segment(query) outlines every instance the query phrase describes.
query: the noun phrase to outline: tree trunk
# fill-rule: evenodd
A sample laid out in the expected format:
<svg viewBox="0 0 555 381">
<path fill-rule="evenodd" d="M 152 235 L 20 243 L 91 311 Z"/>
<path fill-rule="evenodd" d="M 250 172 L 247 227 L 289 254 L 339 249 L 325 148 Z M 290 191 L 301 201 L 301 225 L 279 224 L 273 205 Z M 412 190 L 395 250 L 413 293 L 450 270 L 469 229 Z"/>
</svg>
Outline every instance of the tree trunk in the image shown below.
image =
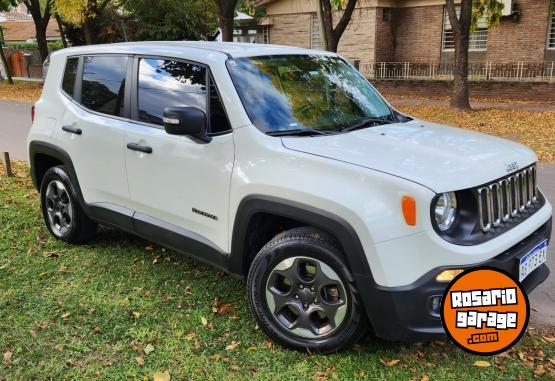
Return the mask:
<svg viewBox="0 0 555 381">
<path fill-rule="evenodd" d="M 232 42 L 233 40 L 234 28 L 234 18 L 232 14 L 232 17 L 220 15 L 219 19 L 220 21 L 220 27 L 222 31 L 222 41 Z"/>
<path fill-rule="evenodd" d="M 84 34 L 85 42 L 86 45 L 93 45 L 96 41 L 96 37 L 92 23 L 93 24 L 92 20 L 88 19 L 84 21 L 82 26 Z"/>
<path fill-rule="evenodd" d="M 351 19 L 357 0 L 348 0 L 342 15 L 339 21 L 335 27 L 333 25 L 333 12 L 330 0 L 319 0 L 322 8 L 322 14 L 323 24 L 320 26 L 324 28 L 326 39 L 326 50 L 333 52 L 337 52 L 339 42 L 345 30 Z"/>
<path fill-rule="evenodd" d="M 236 5 L 238 0 L 216 0 L 217 7 L 217 11 L 219 18 L 219 25 L 222 32 L 222 41 L 233 42 L 234 26 L 235 11 Z"/>
<path fill-rule="evenodd" d="M 447 0 L 446 4 L 450 21 L 454 36 L 455 53 L 454 54 L 454 68 L 453 72 L 454 76 L 453 86 L 450 107 L 459 110 L 471 110 L 469 99 L 469 92 L 468 73 L 469 69 L 468 56 L 470 33 L 472 18 L 472 0 L 461 0 L 461 8 L 460 17 L 457 18 L 454 2 L 454 0 Z"/>
<path fill-rule="evenodd" d="M 66 48 L 68 47 L 66 36 L 62 21 L 60 15 L 57 13 L 55 13 L 55 17 L 58 27 L 62 41 L 63 47 Z"/>
<path fill-rule="evenodd" d="M 35 24 L 36 34 L 37 43 L 39 52 L 40 53 L 41 61 L 44 62 L 48 56 L 49 55 L 47 39 L 46 34 L 46 28 L 47 24 L 44 26 Z"/>
<path fill-rule="evenodd" d="M 0 58 L 2 62 L 3 67 L 4 67 L 7 79 L 9 84 L 14 84 L 11 73 L 11 70 L 9 66 L 2 46 L 0 44 Z"/>
</svg>

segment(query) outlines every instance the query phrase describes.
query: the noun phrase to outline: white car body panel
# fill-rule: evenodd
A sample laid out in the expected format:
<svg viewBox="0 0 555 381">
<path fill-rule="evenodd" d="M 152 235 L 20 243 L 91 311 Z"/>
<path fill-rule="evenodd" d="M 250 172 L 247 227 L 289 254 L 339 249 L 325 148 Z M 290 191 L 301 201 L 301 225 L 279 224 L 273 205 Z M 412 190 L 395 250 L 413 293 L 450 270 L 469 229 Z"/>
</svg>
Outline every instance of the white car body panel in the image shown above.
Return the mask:
<svg viewBox="0 0 555 381">
<path fill-rule="evenodd" d="M 441 238 L 433 229 L 429 206 L 436 193 L 471 188 L 507 175 L 505 166 L 516 161 L 521 168 L 536 162 L 537 158 L 531 150 L 513 142 L 464 130 L 416 120 L 403 124 L 392 124 L 331 136 L 278 138 L 266 135 L 253 126 L 241 102 L 226 67 L 226 60 L 231 57 L 284 54 L 334 54 L 280 46 L 195 42 L 148 42 L 92 46 L 66 49 L 53 53 L 42 97 L 36 104 L 36 118 L 28 138 L 29 143 L 36 140 L 53 144 L 68 152 L 76 165 L 77 176 L 87 203 L 114 203 L 157 218 L 191 231 L 211 241 L 224 252 L 229 253 L 239 204 L 248 196 L 265 195 L 306 205 L 329 212 L 349 222 L 359 237 L 376 283 L 384 288 L 409 285 L 425 273 L 440 266 L 474 264 L 494 257 L 525 238 L 551 218 L 552 209 L 548 202 L 531 217 L 514 228 L 487 242 L 473 246 L 454 245 Z M 168 135 L 162 129 L 147 127 L 132 121 L 90 113 L 61 93 L 60 87 L 66 56 L 101 53 L 128 54 L 184 59 L 209 65 L 233 130 L 205 145 L 199 144 L 188 138 Z M 407 194 L 416 200 L 417 218 L 415 226 L 406 225 L 401 209 L 401 198 Z M 129 142 L 144 143 L 153 147 L 153 156 L 126 150 L 125 146 Z M 62 125 L 74 123 L 83 129 L 83 136 L 70 135 L 61 130 Z M 218 217 L 217 221 L 191 212 L 195 207 Z"/>
<path fill-rule="evenodd" d="M 229 252 L 228 219 L 229 190 L 234 159 L 234 148 L 232 134 L 215 137 L 210 144 L 200 144 L 185 136 L 173 136 L 166 133 L 163 129 L 136 124 L 127 131 L 126 141 L 153 147 L 153 154 L 148 154 L 129 150 L 125 150 L 130 197 L 125 206 L 131 209 L 170 223 L 197 233 L 216 244 L 222 251 Z M 194 208 L 218 217 L 217 221 L 193 212 Z"/>
<path fill-rule="evenodd" d="M 286 147 L 295 150 L 342 161 L 402 177 L 426 186 L 438 193 L 470 188 L 507 175 L 506 167 L 508 163 L 517 162 L 521 169 L 537 161 L 536 153 L 521 145 L 504 139 L 462 129 L 432 123 L 419 120 L 414 120 L 410 122 L 384 125 L 332 136 L 322 139 L 305 139 L 289 138 L 283 139 Z"/>
</svg>

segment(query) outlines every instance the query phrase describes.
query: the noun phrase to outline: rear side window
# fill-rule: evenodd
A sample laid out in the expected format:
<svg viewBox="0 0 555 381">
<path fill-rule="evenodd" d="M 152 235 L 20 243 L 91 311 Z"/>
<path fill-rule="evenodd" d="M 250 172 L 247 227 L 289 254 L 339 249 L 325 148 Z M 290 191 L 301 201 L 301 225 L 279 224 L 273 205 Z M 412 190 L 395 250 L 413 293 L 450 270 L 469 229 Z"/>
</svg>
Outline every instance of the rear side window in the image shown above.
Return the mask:
<svg viewBox="0 0 555 381">
<path fill-rule="evenodd" d="M 127 67 L 127 62 L 128 58 L 124 56 L 89 56 L 84 58 L 81 104 L 87 108 L 94 111 L 109 115 L 118 116 L 123 116 L 124 104 L 125 82 Z"/>
<path fill-rule="evenodd" d="M 62 84 L 62 88 L 65 93 L 74 98 L 74 92 L 79 59 L 76 57 L 71 57 L 73 58 L 68 58 L 66 64 Z M 47 67 L 45 62 L 46 69 Z"/>
<path fill-rule="evenodd" d="M 162 125 L 163 110 L 167 107 L 195 107 L 206 111 L 206 68 L 202 66 L 173 60 L 155 59 L 140 59 L 138 85 L 138 101 L 139 121 Z"/>
</svg>

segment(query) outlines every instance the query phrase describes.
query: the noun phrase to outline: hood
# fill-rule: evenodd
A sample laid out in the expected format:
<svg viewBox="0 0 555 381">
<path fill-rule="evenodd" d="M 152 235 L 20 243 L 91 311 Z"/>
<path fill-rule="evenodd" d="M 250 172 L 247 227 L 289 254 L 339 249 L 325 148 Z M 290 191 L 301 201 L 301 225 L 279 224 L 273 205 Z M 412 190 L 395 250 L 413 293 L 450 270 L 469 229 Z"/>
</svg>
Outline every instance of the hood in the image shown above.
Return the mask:
<svg viewBox="0 0 555 381">
<path fill-rule="evenodd" d="M 414 120 L 407 123 L 399 123 L 373 127 L 347 133 L 327 136 L 303 137 L 282 137 L 283 145 L 289 149 L 357 165 L 407 179 L 425 186 L 436 192 L 455 191 L 478 186 L 502 177 L 515 170 L 514 163 L 520 168 L 527 166 L 538 160 L 532 150 L 511 141 L 471 131 L 418 120 Z"/>
</svg>

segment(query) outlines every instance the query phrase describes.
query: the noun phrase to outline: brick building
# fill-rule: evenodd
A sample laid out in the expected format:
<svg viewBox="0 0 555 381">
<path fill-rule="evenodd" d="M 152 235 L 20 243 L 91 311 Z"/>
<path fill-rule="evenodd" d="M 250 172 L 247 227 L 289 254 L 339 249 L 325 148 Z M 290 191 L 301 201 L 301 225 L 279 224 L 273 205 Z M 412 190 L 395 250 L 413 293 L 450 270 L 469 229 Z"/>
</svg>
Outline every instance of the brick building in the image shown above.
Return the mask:
<svg viewBox="0 0 555 381">
<path fill-rule="evenodd" d="M 454 49 L 453 38 L 445 8 L 445 0 L 359 0 L 351 21 L 340 41 L 338 52 L 353 61 L 357 60 L 363 65 L 378 62 L 445 63 L 452 62 Z M 487 30 L 484 20 L 480 22 L 478 29 L 471 35 L 470 61 L 477 63 L 492 62 L 498 64 L 504 64 L 521 62 L 539 64 L 555 62 L 555 17 L 550 10 L 555 4 L 555 0 L 503 0 L 505 7 L 504 14 L 498 27 Z M 317 49 L 321 48 L 319 25 L 316 10 L 317 0 L 259 0 L 254 3 L 266 9 L 267 15 L 261 22 L 267 29 L 269 43 L 297 46 Z"/>
</svg>

